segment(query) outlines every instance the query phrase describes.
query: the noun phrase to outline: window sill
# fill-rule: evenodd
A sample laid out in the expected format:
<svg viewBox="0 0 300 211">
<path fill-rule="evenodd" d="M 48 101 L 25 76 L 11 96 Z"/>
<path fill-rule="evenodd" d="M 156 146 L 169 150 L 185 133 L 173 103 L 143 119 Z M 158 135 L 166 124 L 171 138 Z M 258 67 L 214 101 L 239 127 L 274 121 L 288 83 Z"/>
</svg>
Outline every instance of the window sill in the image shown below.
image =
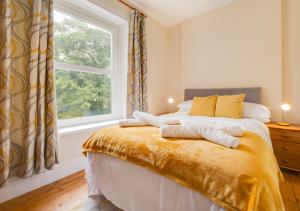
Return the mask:
<svg viewBox="0 0 300 211">
<path fill-rule="evenodd" d="M 87 132 L 106 127 L 116 125 L 118 124 L 118 120 L 111 120 L 109 121 L 105 121 L 97 123 L 87 124 L 76 126 L 67 127 L 59 128 L 59 136 L 63 136 L 73 134 L 77 134 L 83 132 Z"/>
</svg>

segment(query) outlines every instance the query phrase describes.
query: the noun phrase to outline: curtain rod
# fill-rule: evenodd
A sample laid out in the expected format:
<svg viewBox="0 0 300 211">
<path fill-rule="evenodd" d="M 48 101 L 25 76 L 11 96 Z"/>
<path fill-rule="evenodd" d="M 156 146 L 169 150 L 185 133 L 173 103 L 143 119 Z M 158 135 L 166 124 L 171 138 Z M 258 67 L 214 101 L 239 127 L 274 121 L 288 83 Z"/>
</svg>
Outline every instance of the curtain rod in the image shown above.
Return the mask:
<svg viewBox="0 0 300 211">
<path fill-rule="evenodd" d="M 132 6 L 126 2 L 122 0 L 118 0 L 118 1 L 129 8 L 133 10 L 137 10 L 146 17 L 148 16 L 145 14 L 145 13 L 138 9 L 133 6 Z"/>
</svg>

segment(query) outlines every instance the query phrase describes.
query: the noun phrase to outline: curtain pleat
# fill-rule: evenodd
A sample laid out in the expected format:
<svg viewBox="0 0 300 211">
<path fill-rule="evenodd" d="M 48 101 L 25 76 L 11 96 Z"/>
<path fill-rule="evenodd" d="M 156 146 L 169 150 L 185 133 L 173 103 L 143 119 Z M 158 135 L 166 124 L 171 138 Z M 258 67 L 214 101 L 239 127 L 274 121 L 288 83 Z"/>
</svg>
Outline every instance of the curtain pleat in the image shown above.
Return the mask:
<svg viewBox="0 0 300 211">
<path fill-rule="evenodd" d="M 10 48 L 11 44 L 10 40 L 11 34 L 11 9 L 7 8 L 7 4 L 10 4 L 10 1 L 5 2 L 1 0 L 0 5 L 1 18 L 0 21 L 0 58 L 1 62 L 0 63 L 0 187 L 4 183 L 8 177 L 9 173 L 9 162 L 10 140 L 10 127 L 9 129 L 10 121 L 9 115 L 10 101 L 10 80 L 11 64 L 11 60 L 10 56 L 11 52 Z"/>
<path fill-rule="evenodd" d="M 47 169 L 51 169 L 57 161 L 57 139 L 55 106 L 54 99 L 55 99 L 53 53 L 53 0 L 34 0 L 30 1 L 16 0 L 5 0 L 0 2 L 1 20 L 1 29 L 0 44 L 1 48 L 0 69 L 1 80 L 0 89 L 0 126 L 1 130 L 0 141 L 0 184 L 4 184 L 9 177 L 28 177 L 36 173 L 40 173 Z"/>
<path fill-rule="evenodd" d="M 135 110 L 144 111 L 148 111 L 147 92 L 147 56 L 146 37 L 145 16 L 137 10 L 133 10 L 131 14 L 129 26 L 129 33 L 128 64 L 127 87 L 127 116 L 130 117 Z"/>
</svg>

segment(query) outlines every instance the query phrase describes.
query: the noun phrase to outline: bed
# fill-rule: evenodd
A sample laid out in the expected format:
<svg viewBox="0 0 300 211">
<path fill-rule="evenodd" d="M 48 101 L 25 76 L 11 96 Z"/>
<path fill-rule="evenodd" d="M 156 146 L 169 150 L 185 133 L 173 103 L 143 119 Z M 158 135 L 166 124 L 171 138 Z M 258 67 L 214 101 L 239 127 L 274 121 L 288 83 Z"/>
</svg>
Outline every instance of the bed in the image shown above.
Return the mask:
<svg viewBox="0 0 300 211">
<path fill-rule="evenodd" d="M 119 208 L 128 211 L 174 211 L 187 210 L 191 211 L 202 210 L 218 211 L 225 210 L 239 210 L 234 206 L 228 206 L 202 192 L 183 184 L 179 181 L 171 177 L 165 176 L 135 163 L 129 161 L 125 159 L 121 159 L 108 153 L 103 153 L 90 150 L 86 150 L 87 159 L 86 176 L 88 184 L 89 196 L 103 195 Z M 257 87 L 253 88 L 249 88 L 209 89 L 189 89 L 185 90 L 184 100 L 189 100 L 196 96 L 223 95 L 231 95 L 243 93 L 246 94 L 245 102 L 260 103 L 260 95 L 261 89 Z M 248 131 L 261 137 L 267 147 L 272 151 L 272 146 L 267 127 L 262 123 L 258 121 L 250 119 L 239 119 L 217 118 L 213 121 L 227 121 L 242 125 Z M 190 118 L 185 112 L 178 112 L 165 115 L 166 118 Z M 279 195 L 275 200 L 277 203 L 278 210 L 284 210 L 282 200 Z M 275 191 L 278 191 L 278 184 L 275 184 Z M 277 182 L 277 174 L 271 177 L 275 177 Z M 278 168 L 277 163 L 275 168 Z"/>
</svg>

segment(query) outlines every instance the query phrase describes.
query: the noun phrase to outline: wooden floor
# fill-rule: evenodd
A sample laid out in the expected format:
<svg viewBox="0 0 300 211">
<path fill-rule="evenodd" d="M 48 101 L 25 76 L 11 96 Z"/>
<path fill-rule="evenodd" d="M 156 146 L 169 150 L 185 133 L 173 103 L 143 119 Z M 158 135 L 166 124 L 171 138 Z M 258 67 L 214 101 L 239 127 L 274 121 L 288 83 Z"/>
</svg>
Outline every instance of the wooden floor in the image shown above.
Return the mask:
<svg viewBox="0 0 300 211">
<path fill-rule="evenodd" d="M 0 211 L 39 211 L 37 210 L 46 211 L 66 211 L 70 210 L 80 203 L 84 202 L 87 196 L 87 185 L 84 178 L 84 173 L 82 170 L 81 172 L 74 174 L 63 179 L 48 185 L 40 188 L 11 200 L 4 203 L 0 204 Z M 300 176 L 292 172 L 286 171 L 282 171 L 285 178 L 285 182 L 281 183 L 281 189 L 282 195 L 285 205 L 287 211 L 300 211 Z"/>
<path fill-rule="evenodd" d="M 300 211 L 300 174 L 284 170 L 282 170 L 285 181 L 284 182 L 280 184 L 281 193 L 283 198 L 286 210 L 287 211 Z"/>
<path fill-rule="evenodd" d="M 0 211 L 68 211 L 75 207 L 81 202 L 87 198 L 87 184 L 84 177 L 84 171 L 81 171 L 72 175 L 71 175 L 53 183 L 32 191 L 16 198 L 0 204 Z"/>
</svg>

